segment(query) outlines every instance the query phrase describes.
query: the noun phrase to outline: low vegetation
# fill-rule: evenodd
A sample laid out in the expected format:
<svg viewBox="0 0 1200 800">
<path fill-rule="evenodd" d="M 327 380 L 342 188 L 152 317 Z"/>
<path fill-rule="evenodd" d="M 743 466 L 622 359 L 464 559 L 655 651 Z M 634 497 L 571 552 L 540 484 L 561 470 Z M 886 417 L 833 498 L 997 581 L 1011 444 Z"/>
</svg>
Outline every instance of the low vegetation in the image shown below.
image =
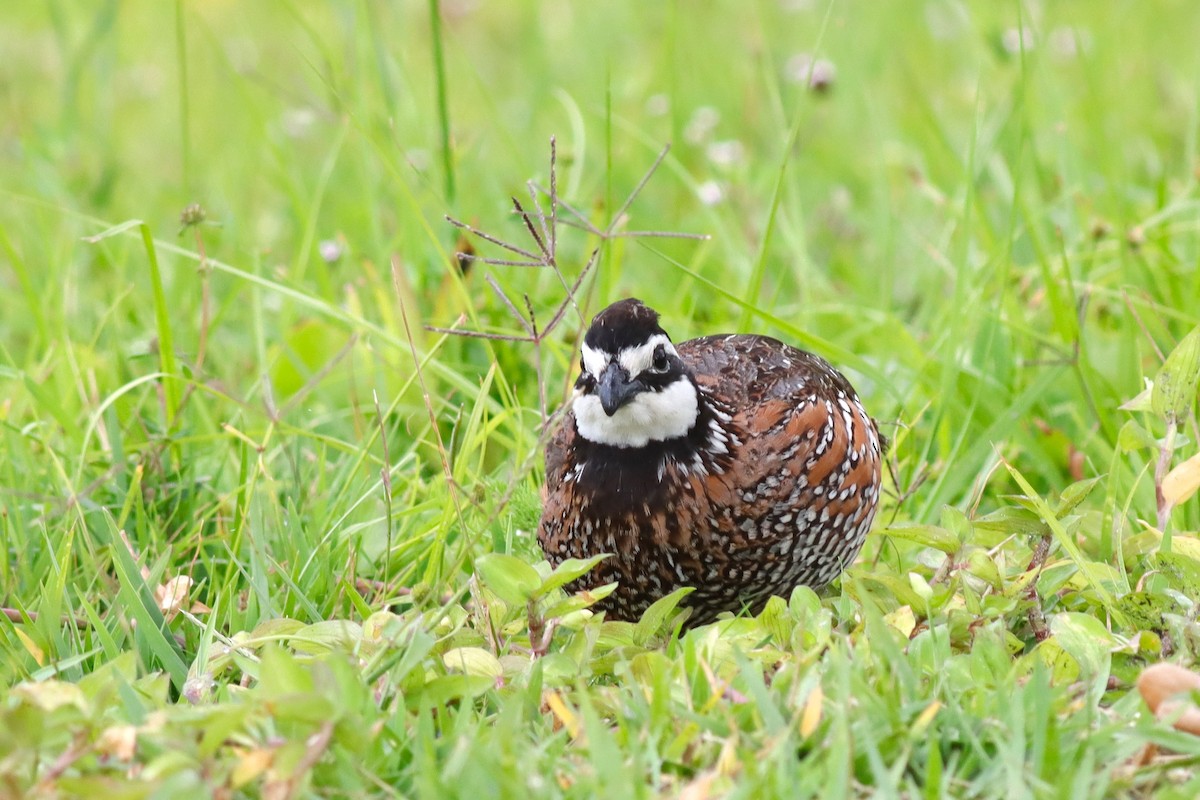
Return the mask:
<svg viewBox="0 0 1200 800">
<path fill-rule="evenodd" d="M 1200 375 L 1199 6 L 1028 2 L 883 4 L 481 3 L 279 3 L 9 4 L 0 12 L 0 297 L 0 794 L 7 797 L 1192 797 L 1200 793 L 1200 747 L 1178 672 L 1148 674 L 1152 714 L 1135 687 L 1146 667 L 1166 662 L 1193 673 L 1200 644 L 1200 451 L 1195 399 Z M 546 422 L 567 396 L 585 320 L 609 301 L 632 294 L 655 306 L 676 338 L 733 330 L 766 333 L 818 352 L 845 370 L 892 441 L 881 510 L 860 560 L 822 597 L 802 588 L 752 616 L 681 631 L 679 594 L 665 598 L 637 624 L 602 621 L 561 587 L 590 564 L 545 565 L 535 541 Z M 521 259 L 477 231 L 527 250 L 539 267 L 496 264 Z M 551 136 L 558 143 L 554 187 L 547 161 Z"/>
</svg>

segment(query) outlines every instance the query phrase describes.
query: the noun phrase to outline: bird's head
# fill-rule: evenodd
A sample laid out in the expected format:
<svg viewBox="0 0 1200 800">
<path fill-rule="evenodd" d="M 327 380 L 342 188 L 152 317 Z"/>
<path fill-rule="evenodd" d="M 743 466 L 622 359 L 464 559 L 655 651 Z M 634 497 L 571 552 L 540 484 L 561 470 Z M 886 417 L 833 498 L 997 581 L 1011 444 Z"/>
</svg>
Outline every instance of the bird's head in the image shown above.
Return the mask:
<svg viewBox="0 0 1200 800">
<path fill-rule="evenodd" d="M 591 442 L 620 447 L 638 448 L 654 441 L 665 441 L 686 435 L 695 424 L 699 413 L 697 388 L 688 369 L 679 356 L 665 331 L 659 325 L 657 312 L 632 297 L 610 305 L 595 316 L 586 334 L 582 348 L 581 373 L 575 384 L 573 407 L 580 435 Z"/>
</svg>

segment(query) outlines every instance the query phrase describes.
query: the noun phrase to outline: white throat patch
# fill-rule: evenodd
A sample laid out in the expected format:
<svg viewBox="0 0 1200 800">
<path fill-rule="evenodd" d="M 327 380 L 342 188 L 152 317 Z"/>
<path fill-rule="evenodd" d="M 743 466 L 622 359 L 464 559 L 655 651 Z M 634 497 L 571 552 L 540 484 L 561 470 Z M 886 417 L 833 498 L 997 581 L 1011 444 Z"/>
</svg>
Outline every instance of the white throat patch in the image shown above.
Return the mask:
<svg viewBox="0 0 1200 800">
<path fill-rule="evenodd" d="M 688 378 L 682 376 L 660 392 L 648 391 L 639 393 L 610 417 L 605 412 L 598 396 L 577 393 L 573 401 L 573 408 L 579 433 L 590 442 L 620 447 L 640 448 L 652 441 L 664 441 L 685 435 L 695 424 L 698 414 L 698 398 L 696 388 Z M 584 357 L 587 364 L 587 352 Z"/>
</svg>

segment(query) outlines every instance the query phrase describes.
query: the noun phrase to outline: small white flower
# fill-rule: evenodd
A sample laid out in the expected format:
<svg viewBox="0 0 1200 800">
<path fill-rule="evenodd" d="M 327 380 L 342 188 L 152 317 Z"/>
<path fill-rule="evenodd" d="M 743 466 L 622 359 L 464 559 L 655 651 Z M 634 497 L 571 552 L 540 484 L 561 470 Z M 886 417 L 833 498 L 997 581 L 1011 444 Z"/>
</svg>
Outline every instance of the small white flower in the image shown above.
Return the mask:
<svg viewBox="0 0 1200 800">
<path fill-rule="evenodd" d="M 730 166 L 743 160 L 745 148 L 739 140 L 726 140 L 711 143 L 706 150 L 707 158 L 717 166 Z"/>
<path fill-rule="evenodd" d="M 836 78 L 836 67 L 832 62 L 826 59 L 813 59 L 812 55 L 807 53 L 798 53 L 789 59 L 785 66 L 784 71 L 786 79 L 792 82 L 805 85 L 810 89 L 821 90 L 829 88 Z"/>
<path fill-rule="evenodd" d="M 707 140 L 715 129 L 720 120 L 720 114 L 715 108 L 708 106 L 702 106 L 695 111 L 685 127 L 684 132 L 685 140 L 693 144 L 697 144 Z"/>
<path fill-rule="evenodd" d="M 698 186 L 697 194 L 701 202 L 705 205 L 714 205 L 722 201 L 724 197 L 724 191 L 719 183 L 714 180 L 708 180 Z"/>
<path fill-rule="evenodd" d="M 661 93 L 650 96 L 646 101 L 645 106 L 646 113 L 651 116 L 661 116 L 667 113 L 670 107 L 670 101 L 666 94 Z"/>
<path fill-rule="evenodd" d="M 335 240 L 324 240 L 319 243 L 318 248 L 320 256 L 325 263 L 332 264 L 340 260 L 343 254 L 343 248 L 341 244 Z"/>
<path fill-rule="evenodd" d="M 1014 27 L 1006 29 L 1002 34 L 1001 39 L 1001 44 L 1004 50 L 1010 54 L 1017 54 L 1023 51 L 1031 51 L 1034 47 L 1035 42 L 1031 31 L 1027 29 L 1019 29 Z"/>
<path fill-rule="evenodd" d="M 1078 55 L 1081 50 L 1085 51 L 1089 49 L 1091 42 L 1090 36 L 1087 31 L 1067 26 L 1054 28 L 1049 34 L 1048 40 L 1051 51 L 1058 57 L 1064 59 L 1069 59 Z"/>
<path fill-rule="evenodd" d="M 281 119 L 281 124 L 285 133 L 294 138 L 298 138 L 306 134 L 317 120 L 317 114 L 313 109 L 305 107 L 284 110 Z"/>
</svg>

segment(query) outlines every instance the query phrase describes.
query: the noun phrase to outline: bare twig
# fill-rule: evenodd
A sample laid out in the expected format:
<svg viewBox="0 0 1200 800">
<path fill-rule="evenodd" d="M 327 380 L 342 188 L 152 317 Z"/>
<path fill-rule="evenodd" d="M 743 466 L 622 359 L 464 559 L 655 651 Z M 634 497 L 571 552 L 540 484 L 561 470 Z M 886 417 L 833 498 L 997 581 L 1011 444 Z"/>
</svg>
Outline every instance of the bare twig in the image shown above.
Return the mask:
<svg viewBox="0 0 1200 800">
<path fill-rule="evenodd" d="M 1032 603 L 1027 613 L 1027 620 L 1036 639 L 1040 642 L 1052 635 L 1042 607 L 1042 600 L 1037 588 L 1037 581 L 1041 574 L 1050 551 L 1053 536 L 1047 531 L 1038 541 L 1034 548 L 1031 559 L 1026 571 L 1036 570 L 1036 575 L 1030 582 L 1025 592 L 1025 598 Z"/>
<path fill-rule="evenodd" d="M 9 621 L 15 624 L 23 623 L 27 621 L 32 622 L 37 622 L 39 615 L 37 611 L 23 611 L 19 609 L 4 607 L 0 611 Z M 72 624 L 80 628 L 90 628 L 91 624 L 90 621 L 82 617 L 74 617 L 63 615 L 60 619 L 61 624 L 65 625 Z"/>
<path fill-rule="evenodd" d="M 445 219 L 451 224 L 483 239 L 529 260 L 534 265 L 542 266 L 544 262 L 536 255 L 484 232 L 466 223 L 447 215 Z M 471 260 L 476 260 L 491 263 L 490 258 L 471 256 Z"/>
<path fill-rule="evenodd" d="M 486 277 L 488 284 L 523 332 L 512 334 L 463 329 L 460 322 L 451 328 L 427 326 L 430 331 L 480 339 L 528 343 L 534 346 L 539 388 L 539 403 L 544 431 L 550 420 L 546 399 L 546 383 L 542 345 L 554 332 L 572 309 L 585 324 L 586 318 L 577 299 L 584 280 L 598 261 L 599 247 L 595 248 L 574 280 L 568 280 L 558 261 L 558 228 L 560 224 L 584 230 L 604 241 L 614 238 L 647 237 L 704 239 L 709 237 L 683 233 L 652 231 L 617 231 L 632 204 L 661 164 L 670 149 L 665 147 L 612 217 L 607 227 L 603 230 L 590 223 L 584 214 L 560 198 L 558 192 L 556 139 L 550 139 L 550 161 L 549 188 L 545 189 L 533 181 L 528 181 L 529 206 L 512 197 L 513 213 L 519 216 L 535 248 L 528 249 L 486 232 L 450 216 L 445 217 L 451 224 L 492 244 L 517 257 L 500 258 L 464 253 L 461 258 L 498 267 L 538 268 L 551 270 L 563 288 L 564 296 L 543 325 L 538 326 L 533 303 L 525 296 L 524 312 L 491 275 Z M 568 214 L 567 218 L 560 217 L 560 209 Z M 543 204 L 542 197 L 548 200 L 548 209 Z"/>
<path fill-rule="evenodd" d="M 89 750 L 90 745 L 86 731 L 78 731 L 74 736 L 71 744 L 49 767 L 40 779 L 35 794 L 39 795 L 52 789 L 56 780 L 60 777 Z"/>
<path fill-rule="evenodd" d="M 628 196 L 625 201 L 613 215 L 610 220 L 610 225 L 605 234 L 610 234 L 615 227 L 624 217 L 629 208 L 653 175 L 666 156 L 670 148 L 667 144 L 659 153 L 655 160 L 639 182 Z"/>
</svg>

